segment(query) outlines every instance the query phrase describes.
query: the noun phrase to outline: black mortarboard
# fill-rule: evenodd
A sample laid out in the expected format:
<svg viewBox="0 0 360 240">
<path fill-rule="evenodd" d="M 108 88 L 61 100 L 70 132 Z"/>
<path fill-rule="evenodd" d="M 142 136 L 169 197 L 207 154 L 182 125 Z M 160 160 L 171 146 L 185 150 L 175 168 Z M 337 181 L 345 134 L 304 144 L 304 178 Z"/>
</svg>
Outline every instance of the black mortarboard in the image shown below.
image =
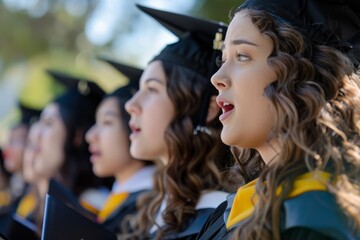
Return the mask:
<svg viewBox="0 0 360 240">
<path fill-rule="evenodd" d="M 59 104 L 61 113 L 70 121 L 77 125 L 81 125 L 85 123 L 89 123 L 94 117 L 97 106 L 101 101 L 105 93 L 95 82 L 87 79 L 73 76 L 61 72 L 50 70 L 46 72 L 56 80 L 66 86 L 67 90 L 62 94 L 56 98 L 53 102 Z"/>
<path fill-rule="evenodd" d="M 248 0 L 239 7 L 243 9 L 251 8 L 249 9 L 263 10 L 279 17 L 285 20 L 292 25 L 296 27 L 311 41 L 318 44 L 327 45 L 338 49 L 349 56 L 349 57 L 357 67 L 360 62 L 360 0 L 297 0 L 293 1 L 283 0 Z"/>
<path fill-rule="evenodd" d="M 227 27 L 224 23 L 206 20 L 180 14 L 159 10 L 137 5 L 140 9 L 154 18 L 165 27 L 179 37 L 178 41 L 172 44 L 167 45 L 154 59 L 166 62 L 184 67 L 198 73 L 208 80 L 208 87 L 207 91 L 202 98 L 201 106 L 196 116 L 193 117 L 193 124 L 196 126 L 204 126 L 205 124 L 210 98 L 216 91 L 210 81 L 211 76 L 218 70 L 218 66 L 216 64 L 216 58 L 220 56 L 221 52 L 220 52 L 223 36 L 226 33 Z"/>
<path fill-rule="evenodd" d="M 38 119 L 41 113 L 41 110 L 30 107 L 20 102 L 19 103 L 18 105 L 20 110 L 21 115 L 20 120 L 20 124 L 23 124 L 28 125 L 32 123 Z"/>
<path fill-rule="evenodd" d="M 143 70 L 114 61 L 103 57 L 99 57 L 99 59 L 109 64 L 117 70 L 128 78 L 128 82 L 126 85 L 119 88 L 114 91 L 106 96 L 114 96 L 119 98 L 130 99 L 137 90 L 138 90 L 139 86 L 139 80 L 143 72 Z"/>
</svg>

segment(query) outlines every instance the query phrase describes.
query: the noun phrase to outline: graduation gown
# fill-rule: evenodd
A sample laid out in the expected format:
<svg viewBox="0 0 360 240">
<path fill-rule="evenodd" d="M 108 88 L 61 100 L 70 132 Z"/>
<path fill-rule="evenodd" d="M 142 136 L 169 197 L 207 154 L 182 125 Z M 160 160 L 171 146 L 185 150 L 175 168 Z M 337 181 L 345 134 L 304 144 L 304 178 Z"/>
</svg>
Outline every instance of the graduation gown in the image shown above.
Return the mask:
<svg viewBox="0 0 360 240">
<path fill-rule="evenodd" d="M 7 232 L 10 225 L 12 221 L 12 217 L 14 213 L 15 215 L 20 199 L 21 198 L 18 198 L 10 204 L 0 209 L 0 234 L 4 234 Z"/>
<path fill-rule="evenodd" d="M 188 220 L 187 226 L 184 226 L 183 230 L 179 232 L 169 234 L 163 238 L 167 240 L 173 239 L 177 239 L 186 240 L 195 239 L 198 234 L 202 228 L 208 218 L 213 212 L 216 207 L 225 199 L 228 194 L 227 192 L 217 191 L 211 191 L 207 192 L 204 192 L 199 200 L 198 204 L 196 206 L 196 212 L 194 216 Z M 165 209 L 165 200 L 160 209 L 160 211 L 157 217 L 156 222 L 163 228 L 164 224 L 160 213 Z M 156 236 L 157 227 L 153 225 L 153 227 L 150 231 L 149 239 L 155 238 Z"/>
<path fill-rule="evenodd" d="M 136 205 L 137 199 L 140 194 L 150 190 L 153 188 L 153 176 L 155 168 L 154 166 L 148 166 L 141 169 L 136 173 L 127 181 L 124 183 L 115 182 L 112 191 L 109 196 L 103 207 L 98 215 L 97 221 L 110 231 L 121 235 L 121 223 L 124 218 L 128 215 L 135 214 L 137 210 Z"/>
<path fill-rule="evenodd" d="M 121 233 L 121 223 L 124 218 L 128 215 L 135 214 L 137 210 L 136 206 L 136 202 L 139 195 L 142 193 L 146 192 L 148 190 L 143 190 L 139 191 L 130 193 L 129 194 L 125 200 L 121 203 L 119 205 L 103 222 L 99 221 L 105 228 L 112 232 L 117 233 Z"/>
<path fill-rule="evenodd" d="M 332 239 L 344 239 L 359 240 L 360 236 L 354 236 L 347 220 L 339 206 L 336 202 L 335 197 L 326 190 L 325 186 L 321 187 L 309 174 L 304 174 L 297 179 L 290 197 L 284 201 L 281 211 L 280 222 L 282 239 L 290 239 L 294 240 L 307 239 L 313 240 Z M 237 194 L 233 193 L 228 196 L 227 201 L 222 203 L 209 218 L 201 231 L 197 237 L 198 240 L 213 239 L 231 239 L 231 234 L 236 227 L 241 227 L 241 222 L 252 213 L 251 207 L 242 209 L 243 211 L 237 212 L 235 217 L 231 212 Z M 244 186 L 245 188 L 250 186 L 254 188 L 256 180 Z M 245 196 L 249 202 L 251 198 Z M 232 224 L 228 223 L 233 220 Z M 243 202 L 244 205 L 248 204 Z"/>
</svg>

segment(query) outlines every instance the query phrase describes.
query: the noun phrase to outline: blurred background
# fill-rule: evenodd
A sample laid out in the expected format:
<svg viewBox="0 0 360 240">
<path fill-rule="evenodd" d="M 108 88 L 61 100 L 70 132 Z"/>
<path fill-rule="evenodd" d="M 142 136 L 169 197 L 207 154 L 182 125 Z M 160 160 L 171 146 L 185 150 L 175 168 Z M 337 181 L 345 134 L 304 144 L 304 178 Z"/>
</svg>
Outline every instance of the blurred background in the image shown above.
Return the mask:
<svg viewBox="0 0 360 240">
<path fill-rule="evenodd" d="M 16 102 L 21 101 L 30 107 L 41 109 L 46 103 L 63 90 L 45 74 L 44 69 L 55 69 L 92 79 L 100 84 L 108 92 L 126 82 L 124 78 L 109 66 L 97 60 L 96 56 L 104 56 L 138 67 L 145 67 L 147 63 L 164 45 L 177 40 L 174 36 L 161 27 L 158 23 L 138 10 L 134 5 L 137 3 L 152 7 L 229 23 L 229 12 L 237 6 L 241 4 L 242 0 L 94 0 L 0 0 L 0 125 L 0 147 L 6 140 L 8 128 L 20 117 Z"/>
</svg>

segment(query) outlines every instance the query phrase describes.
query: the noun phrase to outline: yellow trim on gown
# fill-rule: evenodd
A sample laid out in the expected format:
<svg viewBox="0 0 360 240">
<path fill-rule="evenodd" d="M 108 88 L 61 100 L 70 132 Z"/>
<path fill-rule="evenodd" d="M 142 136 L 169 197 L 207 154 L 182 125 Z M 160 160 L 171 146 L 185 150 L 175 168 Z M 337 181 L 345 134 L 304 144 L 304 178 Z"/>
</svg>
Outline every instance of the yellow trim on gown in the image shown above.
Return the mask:
<svg viewBox="0 0 360 240">
<path fill-rule="evenodd" d="M 251 215 L 254 210 L 254 205 L 258 200 L 256 194 L 256 184 L 259 179 L 256 179 L 239 188 L 236 194 L 226 225 L 227 229 L 230 228 Z M 309 172 L 299 176 L 294 182 L 293 188 L 287 197 L 290 198 L 295 197 L 309 191 L 315 191 L 317 190 L 324 191 L 327 189 L 325 183 L 329 181 L 330 177 L 330 174 L 323 172 L 316 172 L 317 178 L 314 178 L 314 172 Z M 277 188 L 277 194 L 281 193 L 281 188 Z"/>
<path fill-rule="evenodd" d="M 23 218 L 27 218 L 30 214 L 34 212 L 37 205 L 37 199 L 33 193 L 28 193 L 21 199 L 19 205 L 17 209 L 16 214 L 22 217 Z"/>
<path fill-rule="evenodd" d="M 110 194 L 105 203 L 103 207 L 100 211 L 97 218 L 98 222 L 103 223 L 119 206 L 126 200 L 130 193 L 124 192 L 120 193 L 110 193 Z"/>
</svg>

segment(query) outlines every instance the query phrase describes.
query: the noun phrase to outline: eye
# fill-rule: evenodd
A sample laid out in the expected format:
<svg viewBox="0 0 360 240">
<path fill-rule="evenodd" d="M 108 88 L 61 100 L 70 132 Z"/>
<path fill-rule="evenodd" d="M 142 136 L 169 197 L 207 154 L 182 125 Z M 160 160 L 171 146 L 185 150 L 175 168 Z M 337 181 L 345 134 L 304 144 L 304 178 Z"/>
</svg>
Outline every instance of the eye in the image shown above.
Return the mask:
<svg viewBox="0 0 360 240">
<path fill-rule="evenodd" d="M 114 119 L 113 116 L 105 115 L 107 116 L 102 117 L 104 118 L 99 119 L 99 124 L 102 126 L 108 126 L 113 124 L 114 123 Z"/>
<path fill-rule="evenodd" d="M 53 121 L 47 118 L 43 119 L 40 121 L 42 122 L 44 126 L 52 126 L 53 122 Z"/>
<path fill-rule="evenodd" d="M 154 85 L 157 85 L 155 84 L 149 83 L 145 85 L 144 89 L 146 92 L 155 93 L 159 92 L 158 87 Z"/>
<path fill-rule="evenodd" d="M 217 56 L 219 57 L 216 57 L 215 64 L 216 62 L 217 67 L 219 67 L 219 68 L 224 64 L 225 60 L 222 59 L 221 56 Z"/>
<path fill-rule="evenodd" d="M 249 61 L 251 58 L 247 55 L 239 53 L 238 52 L 236 56 L 238 61 L 242 62 Z"/>
<path fill-rule="evenodd" d="M 156 88 L 152 87 L 147 87 L 147 89 L 150 93 L 151 92 L 157 93 L 158 91 Z"/>
<path fill-rule="evenodd" d="M 102 122 L 103 125 L 111 125 L 112 123 L 112 121 L 108 119 L 104 120 Z"/>
</svg>

